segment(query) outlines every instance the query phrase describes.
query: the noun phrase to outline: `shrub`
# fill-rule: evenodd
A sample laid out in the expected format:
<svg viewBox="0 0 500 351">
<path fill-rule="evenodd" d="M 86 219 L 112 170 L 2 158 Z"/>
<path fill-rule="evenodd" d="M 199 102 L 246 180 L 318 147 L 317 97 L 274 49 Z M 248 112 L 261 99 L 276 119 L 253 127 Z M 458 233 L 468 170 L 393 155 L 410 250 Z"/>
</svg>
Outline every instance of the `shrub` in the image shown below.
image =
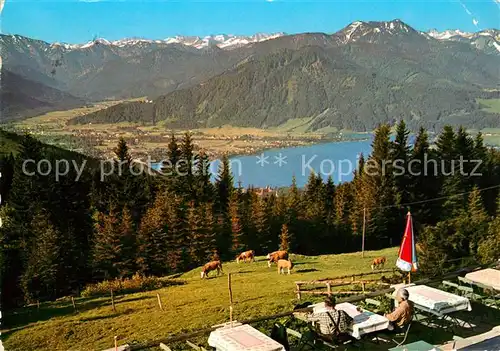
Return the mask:
<svg viewBox="0 0 500 351">
<path fill-rule="evenodd" d="M 138 273 L 129 278 L 109 280 L 87 285 L 80 296 L 85 297 L 91 297 L 109 295 L 111 288 L 115 294 L 129 293 L 153 290 L 173 285 L 181 285 L 185 282 L 169 279 L 144 276 Z"/>
</svg>

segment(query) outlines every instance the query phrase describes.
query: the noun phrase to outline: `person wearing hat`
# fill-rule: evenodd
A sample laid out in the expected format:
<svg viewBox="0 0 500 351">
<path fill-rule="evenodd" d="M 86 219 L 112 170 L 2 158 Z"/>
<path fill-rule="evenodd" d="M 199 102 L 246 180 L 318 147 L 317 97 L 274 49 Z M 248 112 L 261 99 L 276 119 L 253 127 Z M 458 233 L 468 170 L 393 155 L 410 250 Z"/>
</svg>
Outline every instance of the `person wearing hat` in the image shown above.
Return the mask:
<svg viewBox="0 0 500 351">
<path fill-rule="evenodd" d="M 333 341 L 337 340 L 342 341 L 346 341 L 352 339 L 348 331 L 354 320 L 344 311 L 335 309 L 335 296 L 331 296 L 326 298 L 324 302 L 326 311 L 317 313 L 312 313 L 307 316 L 307 320 L 310 322 L 316 322 L 319 327 L 319 333 L 322 338 L 328 341 Z"/>
<path fill-rule="evenodd" d="M 402 288 L 398 292 L 396 298 L 399 303 L 398 306 L 392 313 L 383 315 L 390 321 L 390 329 L 396 330 L 408 324 L 412 320 L 413 312 L 413 308 L 412 304 L 409 300 L 409 293 L 406 289 Z"/>
</svg>

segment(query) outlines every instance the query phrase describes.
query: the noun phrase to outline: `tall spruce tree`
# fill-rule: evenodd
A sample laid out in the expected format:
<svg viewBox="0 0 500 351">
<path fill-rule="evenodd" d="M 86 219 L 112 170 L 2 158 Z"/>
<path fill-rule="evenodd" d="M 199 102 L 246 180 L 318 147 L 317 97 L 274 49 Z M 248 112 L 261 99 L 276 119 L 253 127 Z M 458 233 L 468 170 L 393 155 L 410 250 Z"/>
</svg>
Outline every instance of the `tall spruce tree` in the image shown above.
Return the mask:
<svg viewBox="0 0 500 351">
<path fill-rule="evenodd" d="M 499 260 L 498 254 L 500 251 L 500 196 L 498 196 L 497 206 L 497 210 L 496 214 L 494 218 L 490 223 L 488 229 L 488 234 L 479 244 L 477 253 L 481 262 L 484 263 L 490 263 Z"/>
<path fill-rule="evenodd" d="M 215 191 L 210 179 L 211 175 L 210 170 L 210 163 L 208 155 L 202 150 L 198 155 L 196 162 L 196 169 L 194 177 L 196 195 L 195 200 L 202 203 L 212 201 L 214 196 Z"/>
<path fill-rule="evenodd" d="M 395 206 L 395 198 L 391 152 L 390 133 L 390 126 L 386 123 L 377 128 L 372 145 L 372 153 L 365 166 L 366 186 L 366 192 L 375 205 L 366 209 L 368 220 L 366 235 L 366 242 L 374 248 L 390 244 L 391 240 L 399 238 L 398 223 L 398 210 Z"/>
<path fill-rule="evenodd" d="M 166 192 L 159 192 L 156 196 L 155 202 L 146 212 L 142 219 L 137 238 L 137 244 L 136 264 L 140 272 L 147 275 L 164 275 L 169 271 L 167 254 L 169 250 L 167 232 L 167 206 L 171 195 Z"/>
<path fill-rule="evenodd" d="M 58 273 L 61 266 L 59 240 L 60 235 L 48 219 L 48 214 L 42 210 L 37 211 L 31 223 L 32 232 L 34 237 L 30 255 L 24 272 L 21 278 L 21 283 L 24 293 L 24 298 L 27 303 L 31 303 L 37 300 L 46 300 L 56 298 L 58 289 L 57 282 Z"/>
<path fill-rule="evenodd" d="M 411 202 L 419 203 L 412 207 L 413 216 L 416 227 L 420 228 L 423 223 L 435 224 L 438 218 L 437 214 L 439 214 L 440 204 L 432 203 L 425 203 L 424 201 L 435 197 L 439 192 L 438 163 L 435 156 L 430 149 L 429 140 L 427 132 L 424 128 L 420 128 L 416 138 L 409 163 L 410 185 Z"/>
<path fill-rule="evenodd" d="M 245 249 L 244 243 L 243 230 L 240 212 L 240 199 L 239 192 L 234 192 L 231 197 L 229 206 L 229 210 L 231 225 L 231 254 L 233 257 L 237 255 Z"/>
<path fill-rule="evenodd" d="M 203 213 L 200 206 L 196 206 L 194 201 L 190 201 L 188 206 L 187 219 L 187 224 L 188 228 L 190 257 L 193 266 L 197 266 L 205 262 L 206 257 L 206 253 L 205 240 L 207 239 L 206 234 L 206 230 L 203 225 Z"/>
<path fill-rule="evenodd" d="M 258 196 L 253 192 L 252 200 L 251 221 L 253 225 L 253 229 L 256 235 L 256 242 L 255 251 L 259 254 L 264 254 L 269 252 L 273 249 L 272 242 L 271 229 L 269 224 L 270 218 L 268 210 L 267 212 L 266 200 L 262 197 Z"/>
<path fill-rule="evenodd" d="M 195 158 L 194 147 L 192 137 L 190 133 L 186 132 L 184 135 L 180 149 L 180 157 L 182 161 L 179 165 L 179 174 L 181 178 L 179 184 L 182 189 L 179 189 L 182 193 L 183 196 L 187 196 L 188 200 L 194 199 L 196 195 L 195 186 L 195 179 L 193 170 L 194 166 L 197 162 L 197 154 Z"/>
<path fill-rule="evenodd" d="M 94 272 L 94 276 L 99 279 L 112 279 L 126 275 L 126 270 L 122 255 L 124 248 L 123 239 L 120 230 L 120 223 L 118 214 L 115 205 L 111 204 L 109 214 L 95 213 L 95 231 L 94 244 L 92 254 L 92 265 Z"/>
<path fill-rule="evenodd" d="M 409 132 L 403 119 L 399 124 L 397 125 L 395 138 L 391 145 L 391 154 L 393 163 L 395 168 L 393 174 L 394 178 L 395 200 L 395 204 L 398 205 L 408 203 L 411 197 L 410 191 L 410 175 L 408 171 L 408 165 L 410 157 L 410 149 L 408 145 L 408 140 Z"/>
<path fill-rule="evenodd" d="M 292 242 L 291 236 L 289 232 L 288 227 L 285 223 L 284 225 L 283 223 L 280 235 L 280 245 L 279 249 L 281 250 L 290 251 L 291 245 L 291 240 Z"/>
<path fill-rule="evenodd" d="M 219 227 L 218 231 L 217 246 L 221 250 L 222 258 L 230 258 L 224 255 L 230 252 L 232 239 L 231 219 L 229 213 L 230 210 L 229 205 L 230 199 L 234 191 L 234 180 L 231 171 L 229 157 L 225 154 L 222 158 L 215 184 L 217 201 L 216 202 L 216 215 L 218 219 Z"/>
</svg>

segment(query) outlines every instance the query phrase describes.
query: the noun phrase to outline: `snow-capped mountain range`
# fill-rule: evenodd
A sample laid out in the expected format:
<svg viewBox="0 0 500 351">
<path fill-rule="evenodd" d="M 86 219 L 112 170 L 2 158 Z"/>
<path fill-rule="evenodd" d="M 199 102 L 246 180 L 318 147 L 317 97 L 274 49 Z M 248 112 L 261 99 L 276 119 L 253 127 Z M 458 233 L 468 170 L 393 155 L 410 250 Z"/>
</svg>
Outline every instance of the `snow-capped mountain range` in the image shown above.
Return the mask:
<svg viewBox="0 0 500 351">
<path fill-rule="evenodd" d="M 260 33 L 250 36 L 246 36 L 227 34 L 212 35 L 203 37 L 195 36 L 177 36 L 159 40 L 153 40 L 141 38 L 127 38 L 119 40 L 111 41 L 102 38 L 98 38 L 83 44 L 54 43 L 52 46 L 59 46 L 69 50 L 89 48 L 97 44 L 124 48 L 144 44 L 181 44 L 199 49 L 216 46 L 222 49 L 229 50 L 241 47 L 250 44 L 278 38 L 288 34 L 280 32 L 271 34 Z M 344 43 L 353 42 L 362 37 L 366 37 L 377 35 L 404 33 L 408 33 L 412 32 L 417 33 L 427 38 L 431 38 L 442 41 L 446 40 L 455 41 L 468 41 L 475 45 L 474 41 L 480 39 L 487 39 L 492 40 L 492 44 L 500 53 L 500 30 L 496 29 L 488 29 L 475 33 L 463 32 L 459 30 L 447 30 L 442 32 L 432 29 L 427 32 L 420 32 L 415 30 L 409 26 L 398 20 L 387 22 L 364 22 L 358 21 L 354 22 L 335 34 L 344 37 L 339 40 Z"/>
<path fill-rule="evenodd" d="M 179 36 L 171 37 L 161 40 L 152 40 L 140 38 L 127 38 L 115 41 L 111 41 L 101 38 L 96 39 L 83 44 L 54 43 L 53 46 L 62 46 L 68 49 L 83 49 L 91 47 L 98 44 L 108 45 L 122 47 L 132 46 L 140 44 L 181 44 L 199 49 L 200 49 L 212 46 L 216 46 L 222 49 L 234 49 L 249 44 L 277 38 L 286 34 L 284 33 L 276 33 L 272 34 L 258 33 L 251 36 L 241 36 L 229 34 L 212 35 L 203 37 L 193 36 Z"/>
</svg>

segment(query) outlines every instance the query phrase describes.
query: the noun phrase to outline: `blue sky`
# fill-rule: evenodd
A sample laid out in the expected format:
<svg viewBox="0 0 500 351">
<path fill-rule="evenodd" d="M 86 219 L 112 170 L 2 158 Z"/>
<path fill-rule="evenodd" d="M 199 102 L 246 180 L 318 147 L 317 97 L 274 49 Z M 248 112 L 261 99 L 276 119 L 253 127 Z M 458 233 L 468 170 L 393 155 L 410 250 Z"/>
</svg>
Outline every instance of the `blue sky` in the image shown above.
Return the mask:
<svg viewBox="0 0 500 351">
<path fill-rule="evenodd" d="M 221 33 L 246 35 L 258 32 L 285 32 L 289 34 L 304 32 L 319 32 L 332 33 L 357 20 L 363 21 L 400 19 L 418 30 L 428 30 L 434 27 L 438 30 L 455 29 L 471 32 L 483 29 L 500 27 L 500 0 L 427 0 L 383 1 L 379 0 L 307 1 L 274 0 L 246 1 L 139 1 L 121 0 L 107 1 L 89 0 L 85 1 L 69 0 L 6 0 L 1 17 L 1 31 L 6 34 L 19 34 L 51 42 L 83 43 L 98 37 L 115 40 L 127 37 L 141 37 L 153 39 L 160 39 L 176 35 L 195 35 L 202 36 Z"/>
</svg>

